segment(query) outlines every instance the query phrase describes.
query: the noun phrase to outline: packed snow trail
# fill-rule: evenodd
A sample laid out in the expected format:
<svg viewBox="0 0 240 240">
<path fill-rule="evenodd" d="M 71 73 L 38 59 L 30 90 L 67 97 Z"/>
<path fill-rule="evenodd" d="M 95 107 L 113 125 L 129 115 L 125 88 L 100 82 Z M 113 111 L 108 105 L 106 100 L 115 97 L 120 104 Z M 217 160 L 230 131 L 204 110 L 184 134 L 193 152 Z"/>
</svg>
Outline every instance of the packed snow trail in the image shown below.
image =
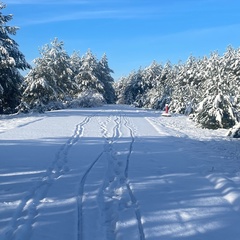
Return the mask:
<svg viewBox="0 0 240 240">
<path fill-rule="evenodd" d="M 132 108 L 128 106 L 109 105 L 100 108 L 86 109 L 73 109 L 49 112 L 42 115 L 16 116 L 0 119 L 0 239 L 48 240 L 96 240 L 127 240 L 191 240 L 198 239 L 239 240 L 240 232 L 239 226 L 240 216 L 240 151 L 239 141 L 231 140 L 225 137 L 226 131 L 222 130 L 214 131 L 199 129 L 184 116 L 173 115 L 169 118 L 161 117 L 161 112 Z"/>
<path fill-rule="evenodd" d="M 135 215 L 135 220 L 137 224 L 137 228 L 132 231 L 134 236 L 138 239 L 144 240 L 145 239 L 142 225 L 140 209 L 139 208 L 135 197 L 130 186 L 128 176 L 129 163 L 134 141 L 134 126 L 129 125 L 129 120 L 119 112 L 115 119 L 114 118 L 115 125 L 113 129 L 113 133 L 111 138 L 109 138 L 106 123 L 102 123 L 99 119 L 101 129 L 103 130 L 103 135 L 106 140 L 106 144 L 105 149 L 108 149 L 109 156 L 108 157 L 108 169 L 107 178 L 104 183 L 103 187 L 100 194 L 104 200 L 102 200 L 104 207 L 103 214 L 105 217 L 107 232 L 106 239 L 116 239 L 120 235 L 123 239 L 124 232 L 120 230 L 120 221 L 124 214 L 120 211 L 123 205 L 128 205 L 128 214 L 132 214 L 133 219 Z M 105 122 L 109 123 L 111 121 L 109 119 Z M 128 232 L 128 235 L 125 237 L 130 237 Z M 126 140 L 126 135 L 128 137 Z"/>
<path fill-rule="evenodd" d="M 21 239 L 17 236 L 27 239 L 32 227 L 34 219 L 38 213 L 37 208 L 41 199 L 45 199 L 44 198 L 50 186 L 59 178 L 69 170 L 67 165 L 68 161 L 68 153 L 71 147 L 77 142 L 79 137 L 81 137 L 84 127 L 84 125 L 88 123 L 91 117 L 86 117 L 81 123 L 77 124 L 73 135 L 69 139 L 59 150 L 56 154 L 56 156 L 50 167 L 46 169 L 45 173 L 37 184 L 32 188 L 31 188 L 20 202 L 19 206 L 18 206 L 14 215 L 11 220 L 9 227 L 5 231 L 6 239 Z"/>
</svg>

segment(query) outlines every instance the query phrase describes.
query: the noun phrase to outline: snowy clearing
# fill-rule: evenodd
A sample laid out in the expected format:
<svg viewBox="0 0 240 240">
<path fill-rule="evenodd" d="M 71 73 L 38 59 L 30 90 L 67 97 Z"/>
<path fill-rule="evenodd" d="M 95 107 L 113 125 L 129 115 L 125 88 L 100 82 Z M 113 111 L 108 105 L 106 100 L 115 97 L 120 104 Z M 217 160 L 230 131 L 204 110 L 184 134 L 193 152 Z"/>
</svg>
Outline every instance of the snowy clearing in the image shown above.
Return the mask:
<svg viewBox="0 0 240 240">
<path fill-rule="evenodd" d="M 122 105 L 109 105 L 104 107 L 89 109 L 72 109 L 48 112 L 44 114 L 12 116 L 0 118 L 0 239 L 9 240 L 64 240 L 68 239 L 75 240 L 124 240 L 128 239 L 135 240 L 214 240 L 240 240 L 240 234 L 240 141 L 226 137 L 226 130 L 209 130 L 197 128 L 187 117 L 173 114 L 172 117 L 162 117 L 160 111 L 137 109 Z"/>
</svg>

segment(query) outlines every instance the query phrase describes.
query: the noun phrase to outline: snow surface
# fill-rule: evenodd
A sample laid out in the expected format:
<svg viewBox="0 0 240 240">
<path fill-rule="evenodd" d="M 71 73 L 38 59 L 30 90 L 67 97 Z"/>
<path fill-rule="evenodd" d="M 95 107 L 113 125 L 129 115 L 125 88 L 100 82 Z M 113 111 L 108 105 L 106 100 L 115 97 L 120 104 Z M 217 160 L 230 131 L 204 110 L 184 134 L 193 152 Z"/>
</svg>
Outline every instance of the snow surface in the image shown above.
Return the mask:
<svg viewBox="0 0 240 240">
<path fill-rule="evenodd" d="M 0 121 L 0 239 L 10 240 L 97 240 L 121 239 L 126 240 L 189 240 L 240 240 L 240 235 L 240 151 L 239 140 L 226 137 L 227 130 L 209 130 L 197 128 L 187 117 L 173 114 L 170 118 L 162 117 L 161 112 L 134 108 L 122 105 L 109 105 L 104 107 L 89 109 L 72 109 L 48 112 L 44 114 L 21 115 L 2 117 Z"/>
</svg>

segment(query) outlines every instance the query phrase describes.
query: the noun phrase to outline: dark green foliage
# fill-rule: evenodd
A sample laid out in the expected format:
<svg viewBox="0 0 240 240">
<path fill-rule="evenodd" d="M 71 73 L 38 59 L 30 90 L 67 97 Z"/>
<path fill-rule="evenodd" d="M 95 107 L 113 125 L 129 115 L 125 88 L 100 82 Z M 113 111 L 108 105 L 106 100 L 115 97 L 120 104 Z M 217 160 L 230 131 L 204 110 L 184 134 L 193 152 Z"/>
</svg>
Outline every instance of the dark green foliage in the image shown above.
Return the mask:
<svg viewBox="0 0 240 240">
<path fill-rule="evenodd" d="M 9 26 L 6 24 L 12 19 L 12 15 L 4 15 L 0 12 L 0 114 L 5 113 L 10 113 L 14 112 L 16 108 L 20 101 L 21 95 L 20 88 L 23 78 L 19 71 L 20 70 L 25 70 L 32 67 L 26 62 L 24 55 L 18 50 L 18 44 L 8 35 L 15 35 L 18 28 Z M 6 7 L 3 3 L 0 2 L 0 11 Z"/>
</svg>

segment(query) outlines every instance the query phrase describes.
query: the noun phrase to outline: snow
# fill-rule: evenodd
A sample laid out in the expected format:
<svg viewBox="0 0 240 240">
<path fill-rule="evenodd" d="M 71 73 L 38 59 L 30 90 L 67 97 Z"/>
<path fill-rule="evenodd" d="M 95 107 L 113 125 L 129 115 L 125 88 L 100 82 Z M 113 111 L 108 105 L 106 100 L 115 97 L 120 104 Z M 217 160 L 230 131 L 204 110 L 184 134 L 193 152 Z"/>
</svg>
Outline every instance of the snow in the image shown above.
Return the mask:
<svg viewBox="0 0 240 240">
<path fill-rule="evenodd" d="M 171 240 L 175 239 L 240 240 L 240 171 L 239 158 L 240 154 L 239 141 L 226 136 L 228 130 L 210 130 L 198 128 L 185 116 L 172 114 L 171 118 L 161 117 L 162 112 L 145 109 L 138 109 L 123 105 L 106 105 L 101 107 L 88 109 L 71 109 L 48 112 L 44 114 L 14 115 L 0 118 L 0 239 L 8 240 L 25 239 L 38 240 L 42 239 L 51 240 L 96 240 L 124 239 L 139 240 Z"/>
</svg>

